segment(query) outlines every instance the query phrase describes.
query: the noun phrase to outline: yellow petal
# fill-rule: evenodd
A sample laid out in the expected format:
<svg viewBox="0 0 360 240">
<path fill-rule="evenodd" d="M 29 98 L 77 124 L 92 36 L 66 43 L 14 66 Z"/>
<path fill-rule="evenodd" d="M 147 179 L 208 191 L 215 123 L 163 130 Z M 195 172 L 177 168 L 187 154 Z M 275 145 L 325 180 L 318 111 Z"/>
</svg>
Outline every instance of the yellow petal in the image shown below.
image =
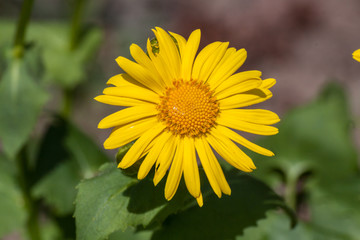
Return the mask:
<svg viewBox="0 0 360 240">
<path fill-rule="evenodd" d="M 195 60 L 192 73 L 192 79 L 199 80 L 200 80 L 199 75 L 200 77 L 200 72 L 203 66 L 206 61 L 214 52 L 221 44 L 221 42 L 215 42 L 213 43 L 212 43 L 203 48 L 198 55 Z M 203 82 L 203 79 L 202 80 Z"/>
<path fill-rule="evenodd" d="M 106 140 L 104 143 L 104 148 L 107 149 L 113 149 L 118 148 L 125 145 L 130 142 L 133 141 L 141 136 L 142 134 L 155 125 L 156 125 L 157 121 L 158 121 L 156 117 L 150 117 L 152 118 L 147 118 L 134 122 L 132 122 L 126 125 L 120 127 L 114 128 L 110 135 Z"/>
<path fill-rule="evenodd" d="M 262 81 L 260 80 L 262 79 L 249 79 L 240 83 L 215 94 L 216 98 L 219 100 L 223 99 L 230 96 L 248 91 L 256 88 L 260 86 Z"/>
<path fill-rule="evenodd" d="M 127 74 L 125 73 L 121 73 L 123 74 L 119 74 L 112 77 L 107 81 L 107 85 L 113 85 L 117 87 L 130 86 L 136 86 L 143 87 L 148 89 L 147 87 L 137 81 Z"/>
<path fill-rule="evenodd" d="M 139 160 L 141 155 L 149 144 L 155 138 L 164 130 L 166 126 L 165 125 L 161 123 L 157 123 L 156 125 L 149 129 L 143 134 L 141 136 L 134 144 L 125 155 L 124 157 L 118 165 L 119 168 L 123 168 L 124 169 L 129 167 Z"/>
<path fill-rule="evenodd" d="M 156 78 L 160 78 L 160 76 L 157 71 L 152 60 L 149 57 L 138 45 L 134 44 L 133 43 L 130 47 L 130 52 L 135 61 L 145 68 L 149 70 L 154 74 L 156 75 Z"/>
<path fill-rule="evenodd" d="M 144 104 L 144 102 L 140 100 L 129 98 L 113 96 L 105 95 L 100 95 L 94 98 L 94 99 L 99 102 L 111 105 L 120 106 L 135 106 L 139 105 Z"/>
<path fill-rule="evenodd" d="M 170 33 L 175 39 L 177 43 L 179 50 L 180 58 L 183 58 L 185 46 L 186 46 L 186 39 L 182 36 L 178 34 L 171 32 Z"/>
<path fill-rule="evenodd" d="M 262 81 L 261 88 L 264 88 L 269 89 L 275 85 L 276 84 L 276 80 L 272 78 L 268 78 L 270 79 L 265 79 Z"/>
<path fill-rule="evenodd" d="M 216 178 L 221 190 L 224 194 L 230 195 L 231 194 L 231 190 L 229 185 L 225 177 L 221 167 L 210 146 L 205 137 L 202 138 L 203 141 L 202 142 L 210 164 L 211 170 L 212 168 L 214 175 L 215 173 Z"/>
<path fill-rule="evenodd" d="M 161 80 L 160 82 L 153 73 L 139 64 L 138 64 L 123 57 L 118 57 L 116 60 L 119 66 L 128 74 L 137 81 L 159 94 L 162 94 L 164 88 L 161 84 Z"/>
<path fill-rule="evenodd" d="M 266 89 L 254 89 L 244 93 L 233 95 L 229 97 L 222 99 L 218 100 L 220 109 L 222 110 L 227 109 L 239 108 L 248 106 L 263 102 L 272 97 L 272 92 Z"/>
<path fill-rule="evenodd" d="M 114 113 L 106 117 L 99 122 L 98 127 L 99 129 L 109 128 L 122 125 L 148 117 L 157 115 L 159 113 L 158 112 L 155 105 L 151 104 L 143 104 L 145 105 L 141 105 L 127 108 Z"/>
<path fill-rule="evenodd" d="M 162 150 L 164 146 L 167 142 L 171 135 L 171 133 L 165 131 L 160 134 L 154 141 L 154 146 L 152 147 L 142 163 L 140 167 L 137 175 L 138 179 L 142 179 L 146 177 L 152 167 L 155 163 Z"/>
<path fill-rule="evenodd" d="M 221 198 L 221 191 L 220 187 L 218 183 L 218 177 L 216 174 L 216 170 L 212 169 L 209 158 L 206 151 L 204 147 L 204 140 L 200 138 L 195 138 L 195 145 L 201 164 L 204 169 L 206 175 L 213 190 L 218 197 Z"/>
<path fill-rule="evenodd" d="M 163 82 L 165 85 L 166 86 L 170 87 L 172 84 L 172 82 L 174 79 L 166 62 L 162 55 L 158 54 L 155 55 L 152 51 L 152 47 L 149 38 L 147 41 L 147 50 L 150 57 L 152 61 L 153 62 L 157 72 L 159 74 L 161 82 Z"/>
<path fill-rule="evenodd" d="M 238 73 L 237 73 L 228 78 L 228 79 L 220 84 L 215 90 L 215 94 L 221 93 L 220 92 L 233 87 L 239 84 L 249 81 L 259 81 L 260 84 L 258 85 L 260 86 L 262 82 L 260 78 L 261 76 L 261 72 L 259 71 L 246 71 Z M 240 91 L 242 92 L 247 91 L 253 89 L 248 87 L 247 86 L 247 90 Z"/>
<path fill-rule="evenodd" d="M 217 123 L 226 127 L 232 128 L 238 130 L 255 134 L 262 135 L 273 135 L 278 133 L 278 129 L 272 126 L 263 125 L 259 124 L 251 123 L 245 121 L 239 120 L 234 117 L 226 118 L 230 116 L 226 115 L 226 117 L 222 114 L 220 114 L 220 115 L 216 121 L 217 121 Z"/>
<path fill-rule="evenodd" d="M 191 33 L 187 42 L 185 46 L 184 51 L 182 57 L 182 62 L 181 75 L 183 80 L 187 81 L 191 80 L 192 72 L 192 68 L 194 61 L 195 56 L 199 46 L 201 34 L 199 28 Z"/>
<path fill-rule="evenodd" d="M 227 110 L 222 110 L 221 113 L 221 117 L 223 118 L 240 120 L 245 121 L 251 123 L 267 125 L 271 125 L 276 123 L 280 121 L 278 115 L 271 111 L 262 109 L 229 109 Z"/>
<path fill-rule="evenodd" d="M 159 183 L 166 173 L 170 166 L 174 156 L 176 148 L 178 143 L 179 137 L 172 135 L 171 136 L 168 141 L 168 142 L 164 147 L 156 162 L 155 173 L 153 181 L 155 186 Z"/>
<path fill-rule="evenodd" d="M 201 193 L 200 192 L 200 196 L 196 198 L 197 204 L 198 202 L 199 207 L 202 207 L 203 205 L 203 197 Z"/>
<path fill-rule="evenodd" d="M 156 32 L 154 29 L 153 31 L 156 36 L 157 39 L 159 44 L 159 55 L 162 55 L 166 61 L 168 65 L 168 67 L 171 71 L 171 74 L 174 79 L 179 79 L 180 77 L 180 71 L 181 61 L 178 49 L 177 48 L 175 43 L 168 33 L 167 33 L 162 29 L 158 27 L 156 27 Z"/>
<path fill-rule="evenodd" d="M 208 135 L 207 140 L 209 143 L 221 157 L 231 165 L 236 168 L 242 171 L 246 172 L 250 172 L 253 170 L 248 166 L 247 166 L 242 163 L 241 162 L 242 159 L 240 159 L 233 155 L 233 152 L 224 145 L 224 143 L 216 141 L 218 140 L 212 136 Z"/>
<path fill-rule="evenodd" d="M 198 80 L 205 83 L 216 67 L 217 65 L 221 60 L 224 56 L 227 51 L 227 48 L 229 44 L 228 42 L 224 42 L 226 43 L 221 43 L 219 47 L 215 49 L 214 50 L 208 57 L 209 58 L 205 59 L 203 64 L 201 67 L 200 72 L 198 78 Z"/>
<path fill-rule="evenodd" d="M 238 70 L 245 60 L 247 55 L 245 49 L 241 49 L 233 53 L 232 54 L 231 49 L 228 49 L 229 52 L 230 50 L 230 54 L 224 56 L 224 57 L 214 70 L 207 82 L 208 82 L 212 90 L 213 90 L 220 84 L 227 79 Z"/>
<path fill-rule="evenodd" d="M 160 102 L 160 100 L 159 95 L 150 90 L 132 85 L 134 86 L 116 87 L 109 87 L 104 89 L 103 94 L 108 95 L 122 97 L 130 98 L 134 99 L 141 100 L 156 104 Z"/>
<path fill-rule="evenodd" d="M 170 168 L 165 187 L 165 197 L 167 200 L 171 200 L 175 194 L 177 190 L 178 186 L 180 182 L 183 170 L 183 166 L 184 148 L 184 139 L 180 138 L 176 151 L 173 161 Z"/>
<path fill-rule="evenodd" d="M 215 150 L 217 152 L 230 164 L 240 170 L 247 172 L 251 172 L 252 170 L 256 168 L 250 157 L 247 156 L 243 151 L 239 149 L 235 143 L 234 143 L 220 132 L 215 129 L 217 128 L 212 128 L 211 133 L 207 136 L 207 140 L 210 144 Z"/>
<path fill-rule="evenodd" d="M 184 137 L 183 142 L 184 140 L 184 168 L 183 166 L 185 184 L 186 184 L 188 190 L 193 197 L 198 198 L 200 195 L 200 180 L 197 162 L 196 159 L 194 143 L 194 138 Z"/>
<path fill-rule="evenodd" d="M 356 61 L 360 62 L 360 49 L 357 50 L 353 52 L 353 57 Z"/>
<path fill-rule="evenodd" d="M 269 150 L 262 147 L 249 141 L 237 133 L 224 126 L 218 125 L 216 128 L 223 134 L 227 137 L 236 142 L 253 151 L 260 154 L 267 156 L 274 156 L 274 153 Z"/>
</svg>

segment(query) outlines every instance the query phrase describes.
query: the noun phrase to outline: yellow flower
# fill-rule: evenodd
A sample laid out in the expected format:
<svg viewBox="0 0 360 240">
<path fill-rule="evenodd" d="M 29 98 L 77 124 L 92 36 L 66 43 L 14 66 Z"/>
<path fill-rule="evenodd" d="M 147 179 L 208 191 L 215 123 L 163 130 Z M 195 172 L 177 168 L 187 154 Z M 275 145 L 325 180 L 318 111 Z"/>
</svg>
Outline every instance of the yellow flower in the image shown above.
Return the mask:
<svg viewBox="0 0 360 240">
<path fill-rule="evenodd" d="M 357 50 L 353 52 L 353 57 L 356 61 L 360 62 L 360 49 Z"/>
<path fill-rule="evenodd" d="M 240 109 L 247 106 L 262 102 L 270 98 L 273 94 L 268 90 L 276 83 L 275 79 L 261 80 L 261 71 L 248 71 L 235 73 L 244 62 L 248 53 L 243 49 L 228 48 L 229 42 L 215 42 L 207 46 L 196 56 L 200 40 L 200 30 L 193 31 L 187 40 L 176 33 L 168 33 L 158 27 L 153 31 L 158 42 L 157 53 L 153 53 L 150 40 L 147 41 L 147 54 L 136 44 L 130 45 L 130 52 L 135 62 L 119 56 L 116 60 L 125 73 L 114 76 L 106 83 L 113 86 L 104 89 L 103 95 L 95 97 L 97 101 L 112 105 L 129 107 L 103 118 L 99 123 L 98 128 L 114 128 L 109 137 L 103 144 L 106 149 L 119 148 L 132 141 L 137 140 L 118 165 L 119 168 L 128 168 L 140 159 L 145 157 L 138 171 L 138 179 L 144 179 L 155 164 L 154 185 L 158 184 L 164 176 L 169 171 L 165 187 L 165 198 L 170 201 L 176 192 L 182 176 L 191 195 L 197 199 L 199 206 L 203 206 L 198 165 L 198 161 L 204 170 L 210 184 L 216 195 L 220 198 L 222 193 L 230 195 L 231 191 L 218 161 L 214 154 L 213 150 L 234 167 L 245 172 L 251 172 L 255 167 L 254 163 L 235 143 L 239 144 L 262 155 L 273 156 L 272 152 L 249 141 L 238 134 L 235 130 L 261 135 L 272 135 L 278 133 L 278 129 L 269 125 L 277 123 L 279 119 L 277 115 L 271 111 L 259 109 Z"/>
</svg>

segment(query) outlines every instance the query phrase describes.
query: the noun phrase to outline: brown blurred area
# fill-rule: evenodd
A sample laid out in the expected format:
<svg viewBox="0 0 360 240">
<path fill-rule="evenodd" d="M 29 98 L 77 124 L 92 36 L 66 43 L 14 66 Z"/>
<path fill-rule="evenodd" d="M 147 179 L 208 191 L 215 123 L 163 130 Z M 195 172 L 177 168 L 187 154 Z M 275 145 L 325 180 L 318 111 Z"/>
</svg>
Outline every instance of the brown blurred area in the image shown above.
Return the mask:
<svg viewBox="0 0 360 240">
<path fill-rule="evenodd" d="M 132 42 L 144 48 L 147 38 L 153 36 L 151 29 L 156 26 L 187 36 L 195 29 L 200 28 L 202 32 L 202 47 L 213 41 L 229 41 L 231 47 L 244 48 L 248 51 L 248 58 L 241 70 L 257 69 L 262 71 L 264 78 L 274 78 L 278 81 L 273 89 L 274 97 L 260 106 L 277 112 L 281 116 L 292 108 L 299 106 L 315 98 L 322 86 L 331 80 L 339 81 L 348 93 L 354 117 L 360 119 L 360 63 L 352 59 L 352 52 L 360 47 L 360 0 L 319 0 L 315 1 L 307 0 L 212 0 L 152 0 L 104 0 L 100 1 L 88 1 L 84 23 L 97 25 L 104 30 L 104 37 L 100 51 L 96 59 L 96 67 L 103 75 L 89 76 L 90 82 L 78 91 L 74 115 L 75 121 L 101 144 L 109 133 L 95 129 L 98 121 L 115 109 L 95 102 L 91 99 L 101 92 L 108 78 L 121 72 L 114 60 L 117 56 L 129 56 L 128 48 Z M 32 19 L 38 21 L 68 20 L 71 12 L 71 1 L 55 0 L 36 0 Z M 4 17 L 16 17 L 21 1 L 4 1 L 0 1 L 0 15 Z M 357 142 L 359 146 L 359 129 L 356 129 Z"/>
</svg>

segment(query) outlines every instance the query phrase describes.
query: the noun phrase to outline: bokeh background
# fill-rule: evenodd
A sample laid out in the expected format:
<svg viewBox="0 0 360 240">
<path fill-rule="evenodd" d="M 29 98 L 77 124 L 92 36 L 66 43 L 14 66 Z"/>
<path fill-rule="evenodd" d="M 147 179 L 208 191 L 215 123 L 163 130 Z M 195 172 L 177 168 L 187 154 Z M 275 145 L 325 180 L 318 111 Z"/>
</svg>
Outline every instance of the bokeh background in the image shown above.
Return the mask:
<svg viewBox="0 0 360 240">
<path fill-rule="evenodd" d="M 316 105 L 313 109 L 316 116 L 312 122 L 320 126 L 329 122 L 340 123 L 328 118 L 341 113 L 334 109 L 333 115 L 325 110 L 322 118 L 322 109 L 327 107 L 316 103 L 322 91 L 330 83 L 347 98 L 345 105 L 339 106 L 349 110 L 349 119 L 344 120 L 344 128 L 349 146 L 355 181 L 359 181 L 359 177 L 360 121 L 360 64 L 351 57 L 353 51 L 360 48 L 360 0 L 319 0 L 315 1 L 307 0 L 211 0 L 152 0 L 103 0 L 101 1 L 86 1 L 81 26 L 85 29 L 94 29 L 94 46 L 87 56 L 79 85 L 74 86 L 71 93 L 74 101 L 71 117 L 77 126 L 89 135 L 100 147 L 108 135 L 110 131 L 97 129 L 97 124 L 102 118 L 118 109 L 98 103 L 92 99 L 102 92 L 106 82 L 110 77 L 121 72 L 115 61 L 118 56 L 130 57 L 129 49 L 130 43 L 135 43 L 145 49 L 146 39 L 153 36 L 151 29 L 157 26 L 187 37 L 195 29 L 200 28 L 202 32 L 201 47 L 214 41 L 229 41 L 231 47 L 247 49 L 248 58 L 240 70 L 259 70 L 263 72 L 263 78 L 275 78 L 278 82 L 272 89 L 274 96 L 268 101 L 257 106 L 271 110 L 279 114 L 281 119 L 289 115 L 295 118 L 297 110 Z M 38 37 L 44 30 L 44 35 L 48 34 L 48 24 L 69 24 L 74 7 L 72 1 L 56 0 L 35 0 L 34 6 L 27 39 L 36 45 Z M 11 44 L 14 28 L 20 11 L 22 0 L 0 0 L 0 45 L 5 46 Z M 62 107 L 63 93 L 56 85 L 47 85 L 50 97 L 34 130 L 34 135 L 41 135 L 52 121 L 45 112 L 56 111 Z M 331 232 L 323 238 L 310 234 L 297 239 L 356 239 L 355 226 L 360 227 L 360 215 L 350 225 L 354 225 L 353 234 L 337 233 Z M 340 221 L 353 211 L 359 211 L 360 207 L 359 182 L 354 187 L 350 207 L 339 215 L 329 215 Z M 292 145 L 292 133 L 302 130 L 286 129 L 288 145 L 281 147 L 281 140 L 263 144 L 270 145 L 280 142 L 276 149 L 275 154 Z M 312 220 L 311 208 L 297 208 L 300 218 L 305 224 Z M 53 36 L 42 41 L 63 41 L 68 30 L 64 27 L 62 32 L 53 32 Z M 318 134 L 324 139 L 338 136 L 319 130 Z M 284 186 L 273 184 L 277 192 L 284 195 Z M 340 157 L 337 163 L 341 172 L 341 165 L 348 160 Z M 277 235 L 272 237 L 267 238 L 259 236 L 255 239 L 282 239 Z M 303 126 L 299 129 L 317 130 L 315 126 Z M 303 191 L 304 179 L 298 182 L 299 191 Z M 259 178 L 267 180 L 266 173 L 259 172 Z M 71 69 L 62 69 L 63 73 L 71 75 Z M 115 150 L 106 152 L 111 157 L 115 155 Z M 321 179 L 323 184 L 332 180 Z M 325 142 L 324 151 L 330 148 Z M 321 159 L 321 163 L 326 165 L 326 159 Z M 296 129 L 296 124 L 288 125 Z M 311 175 L 312 171 L 303 172 Z M 333 222 L 328 225 L 336 227 Z M 300 148 L 304 151 L 309 148 Z M 337 170 L 332 168 L 329 172 Z"/>
<path fill-rule="evenodd" d="M 271 77 L 277 79 L 278 83 L 273 89 L 274 97 L 264 105 L 281 115 L 294 107 L 302 105 L 315 97 L 326 82 L 333 80 L 339 82 L 346 90 L 354 116 L 360 116 L 360 97 L 359 64 L 351 58 L 352 52 L 360 47 L 360 2 L 356 0 L 339 1 L 335 0 L 295 0 L 291 1 L 281 0 L 268 1 L 264 0 L 216 0 L 212 1 L 200 0 L 193 1 L 183 0 L 159 0 L 155 1 L 139 0 L 135 2 L 130 0 L 87 1 L 83 23 L 101 28 L 103 35 L 99 51 L 92 58 L 92 68 L 86 76 L 86 83 L 77 89 L 75 120 L 101 144 L 107 135 L 96 128 L 97 122 L 111 110 L 93 101 L 92 97 L 100 94 L 105 82 L 113 75 L 121 72 L 115 61 L 116 56 L 130 56 L 128 48 L 132 42 L 144 48 L 147 38 L 153 38 L 151 28 L 157 26 L 187 36 L 195 29 L 200 28 L 202 32 L 202 46 L 214 41 L 230 41 L 230 46 L 247 50 L 248 58 L 241 70 L 257 69 L 262 71 L 264 78 Z M 53 0 L 36 0 L 32 16 L 32 21 L 45 23 L 70 20 L 72 9 L 71 1 Z M 0 5 L 0 15 L 2 19 L 15 21 L 19 13 L 22 0 L 1 0 Z M 56 98 L 60 98 L 57 93 L 53 93 L 55 99 L 51 104 L 56 105 Z M 354 134 L 359 147 L 359 132 Z"/>
</svg>

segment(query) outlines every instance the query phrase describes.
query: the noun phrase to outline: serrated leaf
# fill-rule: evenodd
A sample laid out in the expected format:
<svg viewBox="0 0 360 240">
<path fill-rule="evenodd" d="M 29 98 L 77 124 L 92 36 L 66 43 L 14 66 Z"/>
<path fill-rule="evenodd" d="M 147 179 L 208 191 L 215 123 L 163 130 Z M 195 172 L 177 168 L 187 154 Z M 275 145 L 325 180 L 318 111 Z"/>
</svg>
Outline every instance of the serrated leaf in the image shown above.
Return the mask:
<svg viewBox="0 0 360 240">
<path fill-rule="evenodd" d="M 129 227 L 137 227 L 139 226 L 152 228 L 156 226 L 160 223 L 168 216 L 176 212 L 189 203 L 196 204 L 193 198 L 186 191 L 185 186 L 180 186 L 178 191 L 174 198 L 169 202 L 164 199 L 163 186 L 154 187 L 152 182 L 147 180 L 139 181 L 131 177 L 127 176 L 113 164 L 109 164 L 100 175 L 92 179 L 83 181 L 78 187 L 79 191 L 76 200 L 76 207 L 75 214 L 77 229 L 77 239 L 105 239 L 112 233 L 116 231 L 124 231 Z"/>
<path fill-rule="evenodd" d="M 25 223 L 27 217 L 27 213 L 24 204 L 21 191 L 15 180 L 13 173 L 13 167 L 9 161 L 2 156 L 0 156 L 0 212 L 0 238 L 12 232 L 22 228 Z"/>
<path fill-rule="evenodd" d="M 121 239 L 132 240 L 150 240 L 151 238 L 152 233 L 151 231 L 147 231 L 135 232 L 137 231 L 133 228 L 129 228 L 125 231 L 118 231 L 110 235 L 108 239 L 111 240 L 117 240 Z"/>
<path fill-rule="evenodd" d="M 263 183 L 247 175 L 234 175 L 229 181 L 232 188 L 232 192 L 231 196 L 225 196 L 220 199 L 213 195 L 206 198 L 206 202 L 202 208 L 195 206 L 168 218 L 163 224 L 163 227 L 155 232 L 152 238 L 157 240 L 166 239 L 185 239 L 189 240 L 196 239 L 235 239 L 235 237 L 242 234 L 245 228 L 255 225 L 258 220 L 265 217 L 266 211 L 284 206 L 282 200 L 268 187 Z"/>
<path fill-rule="evenodd" d="M 297 224 L 294 229 L 289 229 L 289 219 L 283 214 L 278 212 L 270 211 L 266 213 L 266 218 L 258 221 L 256 226 L 245 229 L 243 236 L 238 236 L 235 240 L 290 240 L 288 239 L 295 240 L 305 240 L 314 239 L 313 234 L 309 228 L 306 224 L 302 223 Z"/>
<path fill-rule="evenodd" d="M 132 178 L 126 177 L 113 165 L 109 164 L 105 171 L 98 176 L 94 178 L 86 180 L 80 183 L 78 187 L 78 193 L 76 199 L 76 207 L 75 214 L 77 230 L 77 239 L 84 239 L 88 240 L 95 239 L 103 239 L 113 232 L 119 229 L 125 230 L 127 226 L 127 220 L 132 216 L 125 210 L 129 200 L 129 198 L 125 197 L 123 194 L 126 188 L 137 181 Z"/>
<path fill-rule="evenodd" d="M 41 87 L 36 82 L 31 71 L 31 61 L 27 61 L 28 59 L 32 59 L 30 55 L 34 52 L 28 52 L 24 59 L 11 58 L 8 60 L 7 67 L 0 81 L 0 139 L 2 142 L 4 152 L 12 159 L 29 137 L 37 120 L 37 118 L 43 106 L 47 99 L 47 95 Z"/>
</svg>

